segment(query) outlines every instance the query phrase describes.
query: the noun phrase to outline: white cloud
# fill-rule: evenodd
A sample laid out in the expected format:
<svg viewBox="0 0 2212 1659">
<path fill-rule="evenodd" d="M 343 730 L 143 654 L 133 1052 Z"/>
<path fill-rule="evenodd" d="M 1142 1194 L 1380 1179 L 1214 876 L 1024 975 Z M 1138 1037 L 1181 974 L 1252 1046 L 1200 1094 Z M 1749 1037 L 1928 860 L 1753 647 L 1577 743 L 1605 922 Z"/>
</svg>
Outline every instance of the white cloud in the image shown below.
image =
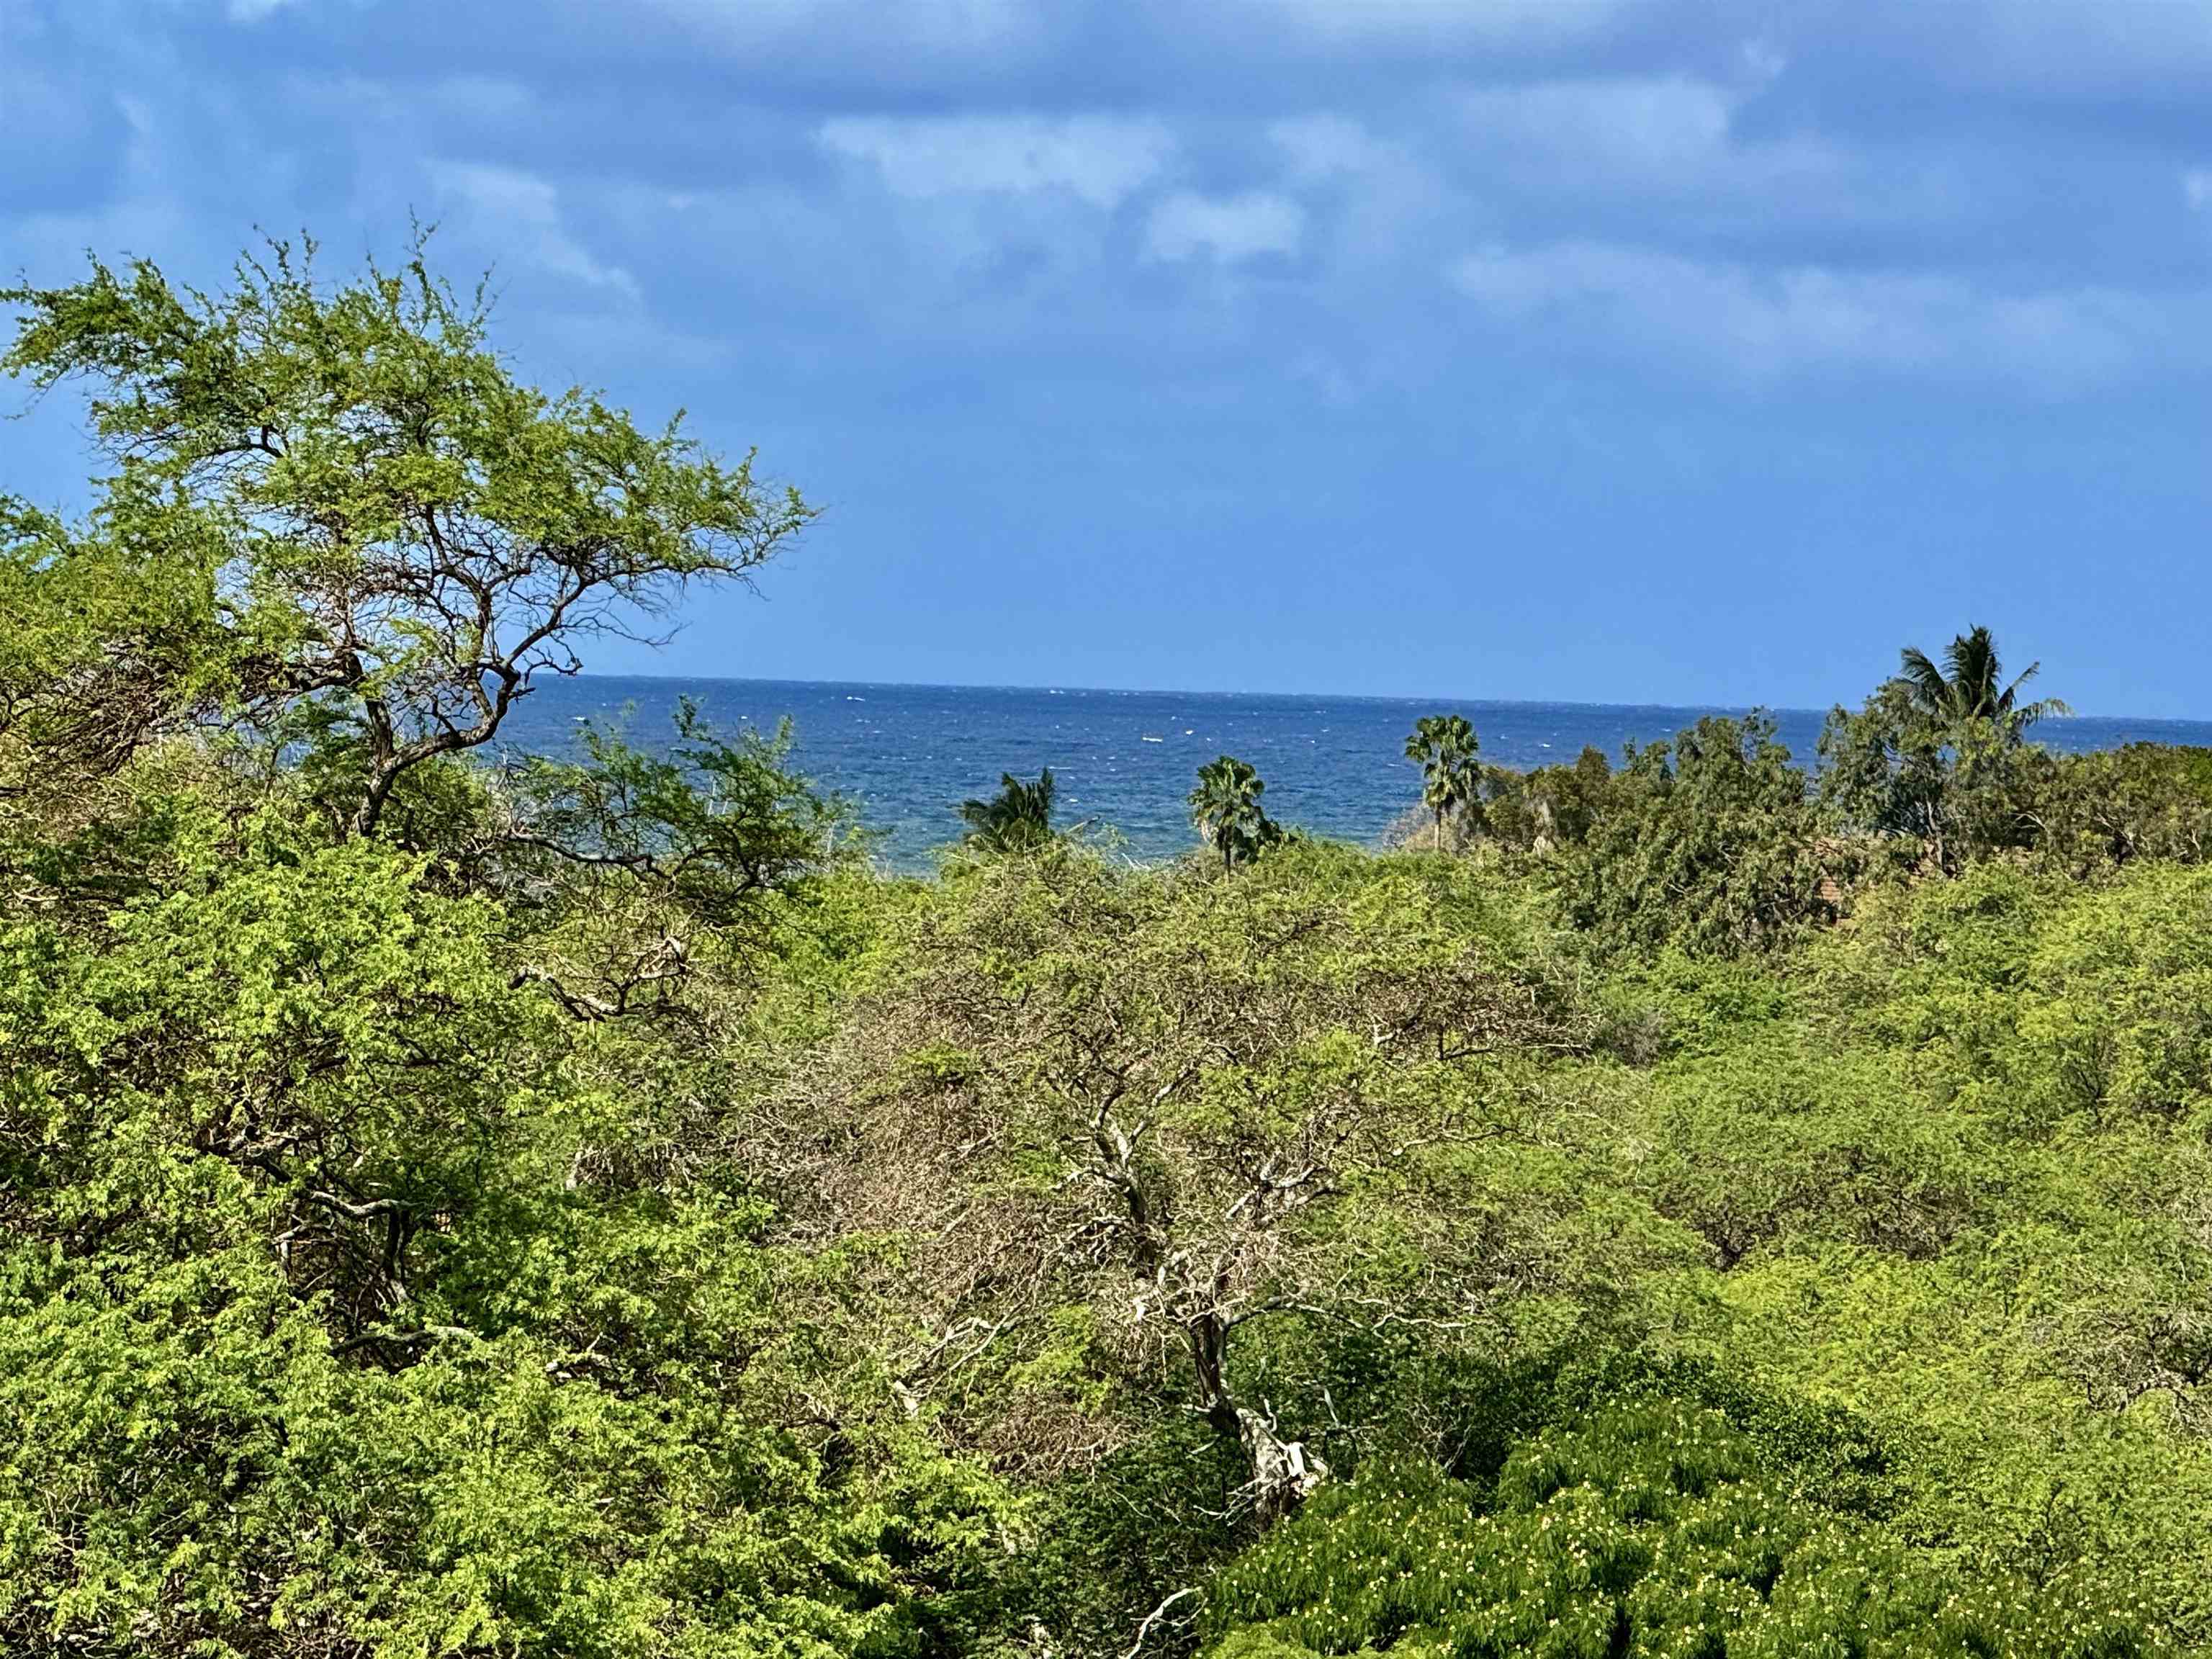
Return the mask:
<svg viewBox="0 0 2212 1659">
<path fill-rule="evenodd" d="M 2183 176 L 2182 184 L 2185 197 L 2191 209 L 2201 210 L 2212 204 L 2212 168 L 2199 167 L 2189 169 Z"/>
<path fill-rule="evenodd" d="M 1572 347 L 1687 360 L 1724 378 L 1759 380 L 1821 368 L 1879 370 L 1908 376 L 1997 374 L 2061 390 L 2110 379 L 2146 360 L 2183 333 L 2175 313 L 2141 296 L 2095 289 L 2017 294 L 1992 293 L 1955 276 L 1838 270 L 1808 265 L 1767 270 L 1734 262 L 1698 259 L 1642 248 L 1583 241 L 1521 249 L 1492 246 L 1462 259 L 1449 273 L 1458 289 L 1495 320 L 1526 329 L 1556 323 Z M 2203 296 L 2185 302 L 2201 314 Z"/>
<path fill-rule="evenodd" d="M 1284 154 L 1292 178 L 1306 182 L 1377 173 L 1402 163 L 1402 154 L 1396 147 L 1377 138 L 1359 121 L 1337 113 L 1321 113 L 1277 120 L 1267 127 L 1268 137 Z"/>
<path fill-rule="evenodd" d="M 1439 235 L 1462 240 L 1473 206 L 1419 148 L 1400 137 L 1379 136 L 1365 124 L 1338 112 L 1297 116 L 1269 124 L 1267 135 L 1282 158 L 1284 181 L 1297 189 L 1324 230 L 1309 233 L 1308 244 L 1328 268 L 1351 280 L 1390 280 L 1386 272 L 1413 252 L 1426 264 Z"/>
<path fill-rule="evenodd" d="M 1570 194 L 1694 194 L 1703 198 L 1767 194 L 1794 186 L 1833 182 L 1845 168 L 1845 158 L 1820 141 L 1788 137 L 1745 140 L 1733 128 L 1745 94 L 1733 88 L 1681 76 L 1642 76 L 1553 82 L 1474 92 L 1461 100 L 1461 115 L 1478 165 L 1512 167 L 1529 186 Z"/>
<path fill-rule="evenodd" d="M 1978 5 L 1958 8 L 1960 18 L 1971 30 L 1966 52 L 1943 54 L 1939 36 L 1935 52 L 1927 51 L 1919 8 L 1900 8 L 1887 15 L 1890 27 L 1921 43 L 1926 66 L 1934 72 L 1995 77 L 2028 90 L 2077 91 L 2091 88 L 2132 88 L 2178 73 L 2198 75 L 2212 65 L 2212 17 L 2200 6 L 2153 0 L 1984 0 Z"/>
<path fill-rule="evenodd" d="M 227 0 L 226 15 L 233 22 L 251 23 L 264 20 L 289 4 L 294 3 L 294 0 Z"/>
<path fill-rule="evenodd" d="M 1788 69 L 1788 54 L 1769 40 L 1755 37 L 1740 43 L 1738 56 L 1745 72 L 1756 82 L 1763 84 L 1777 80 Z"/>
<path fill-rule="evenodd" d="M 895 194 L 923 198 L 956 194 L 1063 190 L 1094 208 L 1111 209 L 1161 172 L 1175 146 L 1171 135 L 1156 120 L 1080 115 L 1056 119 L 1025 116 L 977 115 L 924 118 L 836 118 L 822 124 L 817 140 L 833 152 L 874 163 Z"/>
<path fill-rule="evenodd" d="M 639 291 L 635 279 L 624 268 L 599 262 L 564 226 L 556 187 L 545 180 L 520 170 L 482 163 L 432 162 L 428 170 L 440 195 L 460 204 L 475 223 L 472 228 L 544 270 L 592 286 L 608 288 L 634 299 Z"/>
<path fill-rule="evenodd" d="M 1146 228 L 1146 250 L 1149 258 L 1176 262 L 1203 253 L 1227 264 L 1265 254 L 1293 255 L 1298 251 L 1304 230 L 1304 210 L 1291 198 L 1267 192 L 1252 192 L 1222 198 L 1208 198 L 1182 191 L 1161 201 L 1152 215 Z"/>
<path fill-rule="evenodd" d="M 1323 40 L 1342 43 L 1380 38 L 1415 43 L 1472 41 L 1490 44 L 1550 45 L 1581 39 L 1599 32 L 1632 5 L 1632 0 L 1241 0 L 1244 9 L 1263 15 L 1275 26 L 1293 27 Z"/>
<path fill-rule="evenodd" d="M 661 14 L 732 46 L 748 46 L 779 40 L 806 41 L 816 46 L 830 42 L 921 46 L 934 52 L 969 52 L 992 50 L 1035 33 L 1035 19 L 1021 0 L 639 0 L 644 9 Z"/>
</svg>

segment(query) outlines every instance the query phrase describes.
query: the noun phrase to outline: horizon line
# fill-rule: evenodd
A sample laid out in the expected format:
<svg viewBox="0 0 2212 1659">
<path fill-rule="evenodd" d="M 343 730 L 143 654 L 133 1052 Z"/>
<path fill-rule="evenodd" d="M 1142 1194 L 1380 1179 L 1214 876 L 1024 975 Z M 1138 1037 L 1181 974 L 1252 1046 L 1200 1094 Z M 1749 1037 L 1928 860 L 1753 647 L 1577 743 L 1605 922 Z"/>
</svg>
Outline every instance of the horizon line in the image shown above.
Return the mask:
<svg viewBox="0 0 2212 1659">
<path fill-rule="evenodd" d="M 791 678 L 770 676 L 581 670 L 547 680 L 646 680 L 673 683 L 861 688 L 884 690 L 1012 692 L 1210 697 L 1260 697 L 1289 700 L 1323 698 L 1342 701 L 1443 706 L 1454 703 L 1510 708 L 1558 708 L 1658 710 L 1679 713 L 1740 714 L 1759 712 L 1825 718 L 1833 708 L 1851 707 L 1840 702 L 1820 708 L 1763 703 L 1704 703 L 1362 693 L 1316 690 L 1274 691 L 1255 690 L 1212 690 L 1186 688 L 971 682 Z M 2049 721 L 2136 720 L 2183 726 L 2212 726 L 2212 717 L 2078 712 L 2045 716 Z"/>
</svg>

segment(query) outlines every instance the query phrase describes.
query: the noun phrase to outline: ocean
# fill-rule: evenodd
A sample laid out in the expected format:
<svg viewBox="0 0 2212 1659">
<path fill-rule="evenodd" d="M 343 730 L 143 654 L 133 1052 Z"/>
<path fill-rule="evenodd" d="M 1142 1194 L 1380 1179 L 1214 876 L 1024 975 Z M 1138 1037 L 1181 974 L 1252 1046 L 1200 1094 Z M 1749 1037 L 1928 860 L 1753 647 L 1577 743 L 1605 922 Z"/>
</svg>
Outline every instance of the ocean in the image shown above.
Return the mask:
<svg viewBox="0 0 2212 1659">
<path fill-rule="evenodd" d="M 1001 773 L 1031 775 L 1048 765 L 1060 782 L 1060 821 L 1115 832 L 1131 857 L 1171 858 L 1196 845 L 1184 803 L 1200 765 L 1225 752 L 1252 763 L 1266 782 L 1265 805 L 1277 820 L 1328 837 L 1369 844 L 1418 799 L 1418 769 L 1402 755 L 1407 732 L 1421 714 L 1461 713 L 1475 726 L 1484 762 L 1524 769 L 1572 759 L 1589 744 L 1618 763 L 1624 744 L 1665 739 L 1705 714 L 1744 711 L 1680 707 L 1036 688 L 957 687 L 582 675 L 544 680 L 512 713 L 500 740 L 506 752 L 568 756 L 585 721 L 618 724 L 629 741 L 647 747 L 665 740 L 678 698 L 687 696 L 729 731 L 793 722 L 798 765 L 820 785 L 853 799 L 890 867 L 920 871 L 958 833 L 957 803 L 996 792 Z M 2037 738 L 2056 750 L 2087 750 L 2136 740 L 2212 745 L 2212 722 L 2084 716 L 2045 722 Z M 1802 763 L 1813 763 L 1822 711 L 1772 710 L 1782 738 Z"/>
</svg>

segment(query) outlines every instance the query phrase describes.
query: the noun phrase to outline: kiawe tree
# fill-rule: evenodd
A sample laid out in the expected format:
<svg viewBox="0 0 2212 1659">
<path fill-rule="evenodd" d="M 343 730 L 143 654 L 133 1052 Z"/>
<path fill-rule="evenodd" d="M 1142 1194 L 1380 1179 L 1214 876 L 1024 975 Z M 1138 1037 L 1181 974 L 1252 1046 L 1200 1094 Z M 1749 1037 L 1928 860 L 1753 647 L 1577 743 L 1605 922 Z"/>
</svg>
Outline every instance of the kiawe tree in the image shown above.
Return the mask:
<svg viewBox="0 0 2212 1659">
<path fill-rule="evenodd" d="M 1478 808 L 1480 771 L 1478 761 L 1479 740 L 1471 723 L 1462 714 L 1441 714 L 1419 718 L 1406 742 L 1405 756 L 1422 766 L 1422 802 L 1434 815 L 1434 847 L 1441 851 L 1444 820 L 1449 813 L 1469 813 Z"/>
<path fill-rule="evenodd" d="M 1728 955 L 1765 948 L 1825 915 L 1815 817 L 1803 774 L 1795 767 L 1771 717 L 1757 711 L 1742 720 L 1709 715 L 1668 742 L 1631 750 L 1607 787 L 1607 807 L 1574 850 L 1567 881 L 1570 911 L 1577 924 L 1610 947 L 1643 951 L 1668 947 Z"/>
<path fill-rule="evenodd" d="M 788 1143 L 804 1150 L 776 1180 L 802 1224 L 821 1237 L 894 1233 L 912 1243 L 903 1286 L 920 1330 L 898 1366 L 916 1402 L 972 1424 L 1006 1462 L 1080 1470 L 1120 1433 L 1110 1419 L 1043 1403 L 1070 1370 L 1144 1393 L 1169 1389 L 1243 1465 L 1239 1504 L 1264 1522 L 1291 1511 L 1328 1476 L 1296 1375 L 1268 1365 L 1270 1329 L 1471 1331 L 1510 1289 L 1545 1281 L 1554 1244 L 1535 1244 L 1540 1206 L 1505 1215 L 1475 1195 L 1476 1173 L 1495 1157 L 1538 1156 L 1550 1107 L 1519 1085 L 1504 1058 L 1523 1043 L 1579 1052 L 1587 1025 L 1562 985 L 1452 931 L 1448 872 L 1399 868 L 1362 896 L 1338 886 L 1360 855 L 1320 848 L 1262 864 L 1239 882 L 1133 876 L 1094 860 L 996 865 L 887 939 L 866 995 L 793 1079 L 774 1120 L 821 1127 Z"/>
<path fill-rule="evenodd" d="M 750 1178 L 721 1155 L 711 1121 L 731 1092 L 726 1032 L 828 858 L 833 810 L 786 768 L 780 739 L 726 744 L 684 709 L 673 752 L 641 756 L 607 739 L 514 781 L 451 762 L 492 737 L 537 674 L 573 671 L 584 641 L 640 631 L 695 578 L 744 577 L 805 520 L 805 507 L 576 392 L 550 398 L 518 384 L 483 339 L 483 316 L 414 264 L 325 291 L 282 248 L 214 300 L 175 289 L 150 264 L 8 298 L 21 313 L 6 366 L 45 387 L 84 380 L 112 471 L 82 523 L 0 501 L 0 1650 L 10 1654 L 671 1656 L 962 1652 L 964 1597 L 991 1564 L 988 1486 L 944 1458 L 823 1334 L 854 1324 L 848 1273 L 770 1245 Z"/>
<path fill-rule="evenodd" d="M 504 792 L 508 812 L 499 836 L 500 878 L 530 911 L 542 950 L 516 976 L 544 985 L 572 1015 L 592 1022 L 629 1014 L 690 1018 L 684 992 L 706 951 L 727 975 L 773 950 L 789 904 L 840 860 L 839 831 L 850 829 L 844 800 L 823 795 L 790 768 L 791 726 L 724 739 L 688 696 L 678 700 L 672 746 L 660 754 L 637 750 L 614 732 L 584 726 L 580 761 L 535 757 Z M 865 833 L 846 836 L 846 854 L 865 847 Z"/>
<path fill-rule="evenodd" d="M 757 483 L 750 459 L 731 466 L 702 454 L 677 422 L 654 432 L 580 388 L 550 395 L 522 383 L 488 343 L 484 293 L 465 296 L 428 271 L 420 239 L 407 263 L 330 287 L 315 280 L 313 248 L 276 243 L 240 263 L 228 291 L 211 296 L 177 285 L 147 259 L 118 272 L 98 262 L 78 284 L 0 291 L 21 315 L 3 367 L 39 388 L 88 383 L 92 434 L 115 466 L 89 519 L 74 527 L 11 507 L 11 577 L 58 587 L 96 575 L 102 603 L 1 697 L 34 730 L 87 696 L 135 701 L 98 726 L 111 748 L 166 724 L 229 720 L 343 757 L 353 780 L 343 817 L 352 834 L 374 830 L 396 785 L 414 767 L 489 742 L 539 674 L 576 672 L 581 641 L 646 635 L 693 580 L 746 579 L 813 516 L 799 495 Z"/>
</svg>

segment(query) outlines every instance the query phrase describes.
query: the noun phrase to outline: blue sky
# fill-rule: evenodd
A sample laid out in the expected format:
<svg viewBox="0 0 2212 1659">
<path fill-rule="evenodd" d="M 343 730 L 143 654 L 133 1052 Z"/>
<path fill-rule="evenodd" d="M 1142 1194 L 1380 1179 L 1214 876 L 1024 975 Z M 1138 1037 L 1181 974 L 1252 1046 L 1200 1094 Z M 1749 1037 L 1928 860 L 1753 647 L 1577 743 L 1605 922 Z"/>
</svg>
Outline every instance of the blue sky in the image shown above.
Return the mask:
<svg viewBox="0 0 2212 1659">
<path fill-rule="evenodd" d="M 704 437 L 800 484 L 828 514 L 755 599 L 705 599 L 659 658 L 610 652 L 602 667 L 787 677 L 1818 705 L 1863 692 L 1908 640 L 1930 647 L 1977 621 L 2084 711 L 2212 716 L 2203 648 L 2212 580 L 2212 5 L 2184 0 L 0 0 L 0 268 L 67 281 L 90 249 L 213 279 L 256 228 L 313 230 L 334 263 L 397 249 L 417 211 L 455 272 L 495 268 L 501 340 L 532 379 L 593 383 L 652 420 L 682 404 Z M 51 502 L 82 495 L 82 440 L 52 405 L 0 431 L 0 483 Z"/>
</svg>

